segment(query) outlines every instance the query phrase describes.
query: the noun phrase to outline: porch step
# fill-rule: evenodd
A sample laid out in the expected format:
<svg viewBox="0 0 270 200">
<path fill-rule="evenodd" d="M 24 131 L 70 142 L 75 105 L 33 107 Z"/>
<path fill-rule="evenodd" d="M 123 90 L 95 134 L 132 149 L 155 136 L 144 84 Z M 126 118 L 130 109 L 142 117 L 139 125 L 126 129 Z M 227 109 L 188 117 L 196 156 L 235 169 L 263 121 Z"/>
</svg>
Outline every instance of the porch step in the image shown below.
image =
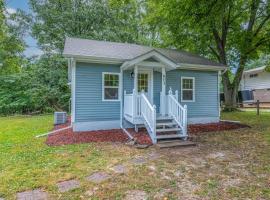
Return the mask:
<svg viewBox="0 0 270 200">
<path fill-rule="evenodd" d="M 156 120 L 157 118 L 157 121 L 162 120 L 173 120 L 173 117 L 169 116 L 163 116 L 159 115 L 161 116 L 157 116 Z"/>
<path fill-rule="evenodd" d="M 182 138 L 182 136 L 178 134 L 170 134 L 166 135 L 157 135 L 156 137 L 158 140 L 163 139 L 169 139 L 178 138 Z"/>
<path fill-rule="evenodd" d="M 161 129 L 156 129 L 156 132 L 159 133 L 164 132 L 168 132 L 179 131 L 182 129 L 178 128 L 163 128 Z"/>
<path fill-rule="evenodd" d="M 177 124 L 178 123 L 170 122 L 159 122 L 155 124 L 157 125 L 155 126 L 176 126 Z"/>
<path fill-rule="evenodd" d="M 159 148 L 166 148 L 177 147 L 181 147 L 196 146 L 196 143 L 189 141 L 173 140 L 171 141 L 166 141 L 158 142 L 157 145 Z"/>
</svg>

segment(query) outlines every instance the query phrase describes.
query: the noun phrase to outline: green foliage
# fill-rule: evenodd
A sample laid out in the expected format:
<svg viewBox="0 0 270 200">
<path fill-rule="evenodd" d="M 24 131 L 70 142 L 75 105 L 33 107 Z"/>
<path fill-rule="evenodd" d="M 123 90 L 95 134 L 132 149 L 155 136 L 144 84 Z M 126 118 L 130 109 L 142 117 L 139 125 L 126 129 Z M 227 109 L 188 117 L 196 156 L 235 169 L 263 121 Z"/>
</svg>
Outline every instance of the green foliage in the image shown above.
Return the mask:
<svg viewBox="0 0 270 200">
<path fill-rule="evenodd" d="M 260 56 L 259 59 L 253 60 L 248 63 L 247 64 L 245 68 L 246 70 L 255 68 L 265 66 L 270 66 L 270 55 L 268 54 L 264 55 L 266 54 L 264 54 Z"/>
<path fill-rule="evenodd" d="M 67 72 L 66 61 L 58 55 L 45 55 L 37 61 L 29 66 L 30 67 L 23 68 L 21 73 L 12 75 L 4 76 L 0 76 L 0 113 L 5 115 L 9 114 L 22 113 L 30 113 L 51 112 L 55 110 L 68 110 L 70 94 L 69 93 L 69 88 L 67 84 Z"/>
<path fill-rule="evenodd" d="M 11 14 L 6 12 L 5 10 L 4 1 L 0 0 L 0 75 L 6 74 L 10 74 L 19 72 L 21 67 L 21 64 L 23 61 L 22 55 L 21 55 L 24 50 L 24 43 L 21 37 L 20 27 L 19 27 L 15 17 L 16 14 Z"/>
<path fill-rule="evenodd" d="M 78 37 L 87 39 L 106 40 L 120 42 L 145 43 L 147 34 L 143 28 L 141 22 L 142 13 L 136 0 L 129 4 L 113 3 L 111 4 L 109 0 L 64 0 L 60 1 L 58 0 L 46 1 L 30 0 L 31 7 L 36 16 L 33 25 L 32 33 L 37 39 L 42 48 L 47 51 L 54 50 L 63 51 L 64 41 L 66 37 Z"/>
<path fill-rule="evenodd" d="M 258 58 L 258 53 L 269 53 L 270 49 L 270 1 L 248 0 L 230 0 L 226 1 L 222 0 L 168 0 L 162 1 L 154 0 L 150 0 L 148 4 L 148 13 L 147 22 L 158 27 L 162 41 L 164 42 L 164 46 L 169 46 L 192 51 L 204 55 L 221 63 L 237 69 L 232 80 L 230 71 L 228 71 L 222 75 L 222 80 L 224 89 L 226 106 L 232 107 L 236 107 L 236 96 L 244 69 L 247 62 L 252 59 Z"/>
<path fill-rule="evenodd" d="M 221 62 L 219 53 L 218 40 L 224 40 L 223 43 L 226 51 L 227 61 L 232 65 L 239 62 L 239 54 L 251 50 L 250 54 L 252 59 L 256 54 L 258 49 L 269 51 L 269 38 L 270 36 L 268 31 L 270 27 L 269 20 L 269 13 L 270 11 L 269 2 L 255 2 L 258 7 L 257 9 L 256 18 L 253 25 L 252 30 L 255 37 L 249 38 L 251 33 L 247 32 L 249 17 L 251 17 L 251 12 L 253 0 L 246 1 L 240 0 L 236 1 L 232 0 L 225 1 L 221 0 L 200 0 L 199 2 L 196 0 L 188 0 L 180 1 L 176 0 L 164 1 L 150 0 L 148 6 L 148 11 L 149 15 L 146 19 L 148 23 L 156 24 L 159 28 L 161 34 L 161 38 L 165 46 L 170 46 L 195 52 L 204 55 Z M 250 38 L 253 42 L 246 48 L 246 39 Z M 263 39 L 266 43 L 261 43 Z M 258 33 L 254 32 L 258 29 Z"/>
</svg>

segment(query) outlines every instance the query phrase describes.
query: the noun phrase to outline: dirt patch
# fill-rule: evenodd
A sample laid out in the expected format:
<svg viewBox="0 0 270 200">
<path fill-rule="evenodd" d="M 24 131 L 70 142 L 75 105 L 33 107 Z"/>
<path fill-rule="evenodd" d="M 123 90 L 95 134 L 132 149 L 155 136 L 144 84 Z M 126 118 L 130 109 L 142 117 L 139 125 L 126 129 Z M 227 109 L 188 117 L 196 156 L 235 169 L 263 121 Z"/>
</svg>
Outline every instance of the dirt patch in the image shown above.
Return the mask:
<svg viewBox="0 0 270 200">
<path fill-rule="evenodd" d="M 142 144 L 151 145 L 152 143 L 152 141 L 147 132 L 145 128 L 141 128 L 140 127 L 139 132 L 135 132 L 135 130 L 133 129 L 128 129 L 128 130 L 132 136 L 133 137 L 134 137 L 137 143 Z"/>
<path fill-rule="evenodd" d="M 144 200 L 148 199 L 148 196 L 146 192 L 145 191 L 137 190 L 133 190 L 131 191 L 127 191 L 126 193 L 126 197 L 123 199 L 130 200 Z"/>
</svg>

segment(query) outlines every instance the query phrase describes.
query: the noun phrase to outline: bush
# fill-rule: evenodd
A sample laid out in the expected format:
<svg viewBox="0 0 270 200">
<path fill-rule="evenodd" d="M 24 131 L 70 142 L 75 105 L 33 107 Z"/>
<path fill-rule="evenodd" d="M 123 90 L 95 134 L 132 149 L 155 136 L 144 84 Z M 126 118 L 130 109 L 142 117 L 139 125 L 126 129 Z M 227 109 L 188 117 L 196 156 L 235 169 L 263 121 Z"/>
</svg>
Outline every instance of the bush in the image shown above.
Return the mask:
<svg viewBox="0 0 270 200">
<path fill-rule="evenodd" d="M 42 113 L 66 110 L 68 112 L 70 95 L 70 90 L 67 84 L 67 65 L 65 60 L 59 55 L 45 55 L 35 62 L 35 63 L 23 68 L 21 73 L 17 74 L 0 77 L 0 114 L 4 115 L 13 114 L 21 114 Z"/>
</svg>

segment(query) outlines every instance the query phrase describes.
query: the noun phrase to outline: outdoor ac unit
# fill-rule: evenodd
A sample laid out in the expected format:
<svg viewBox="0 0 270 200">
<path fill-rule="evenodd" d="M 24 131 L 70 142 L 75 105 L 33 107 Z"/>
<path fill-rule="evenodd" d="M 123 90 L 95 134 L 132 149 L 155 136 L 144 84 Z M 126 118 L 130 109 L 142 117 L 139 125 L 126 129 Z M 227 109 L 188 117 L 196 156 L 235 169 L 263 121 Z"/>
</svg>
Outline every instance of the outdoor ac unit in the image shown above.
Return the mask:
<svg viewBox="0 0 270 200">
<path fill-rule="evenodd" d="M 67 113 L 65 112 L 55 112 L 54 115 L 54 124 L 57 125 L 66 123 L 67 119 Z"/>
</svg>

